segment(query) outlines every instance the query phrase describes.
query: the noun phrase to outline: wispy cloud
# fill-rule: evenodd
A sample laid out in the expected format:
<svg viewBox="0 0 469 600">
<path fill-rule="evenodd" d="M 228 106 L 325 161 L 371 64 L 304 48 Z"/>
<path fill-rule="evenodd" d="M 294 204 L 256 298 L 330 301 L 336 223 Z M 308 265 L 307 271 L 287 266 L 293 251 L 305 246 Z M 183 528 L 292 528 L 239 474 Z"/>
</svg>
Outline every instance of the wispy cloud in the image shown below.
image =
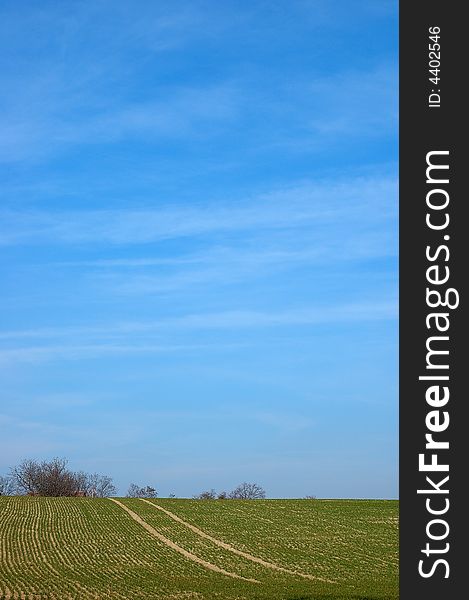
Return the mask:
<svg viewBox="0 0 469 600">
<path fill-rule="evenodd" d="M 391 232 L 376 233 L 364 232 L 339 240 L 330 238 L 325 230 L 322 235 L 316 235 L 318 247 L 292 248 L 310 242 L 307 233 L 297 235 L 294 240 L 278 240 L 278 249 L 260 250 L 253 248 L 238 251 L 236 247 L 218 248 L 204 254 L 196 254 L 165 261 L 151 258 L 119 261 L 111 259 L 85 263 L 70 264 L 67 266 L 87 267 L 89 272 L 88 281 L 103 293 L 111 293 L 121 295 L 139 296 L 163 295 L 205 286 L 214 286 L 218 289 L 222 286 L 256 281 L 288 272 L 296 268 L 315 267 L 324 269 L 347 263 L 393 257 L 397 255 L 396 242 Z M 260 241 L 261 237 L 257 235 L 256 242 Z"/>
<path fill-rule="evenodd" d="M 300 431 L 311 428 L 314 424 L 314 420 L 309 416 L 292 413 L 268 411 L 263 411 L 255 412 L 255 411 L 251 414 L 251 418 L 262 424 L 290 433 L 300 432 Z"/>
<path fill-rule="evenodd" d="M 397 306 L 395 301 L 372 303 L 360 303 L 330 306 L 304 307 L 291 308 L 280 312 L 234 311 L 200 314 L 192 314 L 153 321 L 132 321 L 109 325 L 47 328 L 7 331 L 0 332 L 0 339 L 7 339 L 31 337 L 68 337 L 78 335 L 110 335 L 115 334 L 124 335 L 128 334 L 154 332 L 170 327 L 193 328 L 219 328 L 286 325 L 294 324 L 323 323 L 335 320 L 342 321 L 347 321 L 389 318 L 395 318 Z"/>
<path fill-rule="evenodd" d="M 232 117 L 234 113 L 236 91 L 231 84 L 220 80 L 194 84 L 162 82 L 157 93 L 133 93 L 143 88 L 141 68 L 144 64 L 154 77 L 161 56 L 207 36 L 209 21 L 211 34 L 226 27 L 227 23 L 215 10 L 210 14 L 194 5 L 184 3 L 178 7 L 164 3 L 143 3 L 137 12 L 126 2 L 100 2 L 87 5 L 74 6 L 57 4 L 51 9 L 30 6 L 26 15 L 8 7 L 1 12 L 2 55 L 9 57 L 13 54 L 16 69 L 9 68 L 10 62 L 2 72 L 3 95 L 0 103 L 1 119 L 0 163 L 42 161 L 76 146 L 113 143 L 138 138 L 143 140 L 175 138 L 203 131 L 208 136 L 211 125 Z"/>
<path fill-rule="evenodd" d="M 70 343 L 62 345 L 33 346 L 7 349 L 0 349 L 0 364 L 27 363 L 32 364 L 53 361 L 90 359 L 106 356 L 145 354 L 149 355 L 156 354 L 184 352 L 196 352 L 207 347 L 206 345 L 198 344 L 179 345 L 163 344 L 158 345 L 138 344 L 123 344 L 107 341 L 108 342 L 75 345 Z"/>
<path fill-rule="evenodd" d="M 39 112 L 36 105 L 21 108 L 17 106 L 2 118 L 0 125 L 3 133 L 0 145 L 0 161 L 8 162 L 30 158 L 38 158 L 62 148 L 78 145 L 106 144 L 135 139 L 146 140 L 172 138 L 180 139 L 187 136 L 208 135 L 215 132 L 220 122 L 231 120 L 236 113 L 236 91 L 232 84 L 222 84 L 205 87 L 179 88 L 167 91 L 165 100 L 128 104 L 122 107 L 106 107 L 96 106 L 93 110 L 60 104 L 58 99 L 52 102 Z M 59 115 L 53 107 L 54 103 L 60 107 Z M 43 86 L 48 89 L 50 83 L 45 79 Z M 72 115 L 66 113 L 72 110 Z"/>
<path fill-rule="evenodd" d="M 335 137 L 347 135 L 374 136 L 380 136 L 386 134 L 394 135 L 397 127 L 398 113 L 397 63 L 379 66 L 367 72 L 350 70 L 326 77 L 320 78 L 310 84 L 310 93 L 316 105 L 321 107 L 320 115 L 309 120 L 310 125 L 314 131 L 321 135 L 330 135 Z"/>
<path fill-rule="evenodd" d="M 4 211 L 0 216 L 1 244 L 142 244 L 161 240 L 211 234 L 267 229 L 284 230 L 294 227 L 304 227 L 318 222 L 333 224 L 342 219 L 359 224 L 371 218 L 383 222 L 393 216 L 396 210 L 396 181 L 392 179 L 363 178 L 353 181 L 308 183 L 262 194 L 255 198 L 233 201 L 205 202 L 193 205 L 164 205 L 157 209 L 136 210 L 103 210 L 72 212 L 24 212 Z"/>
<path fill-rule="evenodd" d="M 78 359 L 110 355 L 172 353 L 197 351 L 202 349 L 229 348 L 233 346 L 228 343 L 213 342 L 208 344 L 172 344 L 162 340 L 161 336 L 175 331 L 204 330 L 234 330 L 260 328 L 272 328 L 297 326 L 364 322 L 395 319 L 397 315 L 397 305 L 395 301 L 389 301 L 382 303 L 365 303 L 292 309 L 280 312 L 235 311 L 207 314 L 196 314 L 145 322 L 133 322 L 81 327 L 44 328 L 4 332 L 0 333 L 0 341 L 14 343 L 16 347 L 5 347 L 0 350 L 0 363 L 29 362 L 37 362 L 53 360 Z M 43 340 L 43 345 L 25 346 L 18 347 L 18 343 L 26 339 Z M 159 343 L 149 343 L 149 336 L 159 336 Z M 44 344 L 44 340 L 59 340 L 63 343 Z M 74 339 L 74 343 L 64 341 Z"/>
</svg>

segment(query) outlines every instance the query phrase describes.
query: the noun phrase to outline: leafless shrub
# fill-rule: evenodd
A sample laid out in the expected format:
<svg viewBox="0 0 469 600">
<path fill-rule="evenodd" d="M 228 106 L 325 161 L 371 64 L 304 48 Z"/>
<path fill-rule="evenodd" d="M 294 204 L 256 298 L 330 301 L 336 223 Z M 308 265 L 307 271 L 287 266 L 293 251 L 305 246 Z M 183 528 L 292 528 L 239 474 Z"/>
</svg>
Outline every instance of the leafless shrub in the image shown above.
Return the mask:
<svg viewBox="0 0 469 600">
<path fill-rule="evenodd" d="M 156 489 L 150 486 L 141 487 L 136 484 L 132 483 L 129 487 L 127 493 L 127 497 L 136 498 L 155 498 L 159 495 Z"/>
<path fill-rule="evenodd" d="M 194 499 L 205 500 L 212 500 L 216 499 L 217 495 L 215 490 L 211 488 L 211 490 L 201 492 L 200 494 L 194 496 Z"/>
</svg>

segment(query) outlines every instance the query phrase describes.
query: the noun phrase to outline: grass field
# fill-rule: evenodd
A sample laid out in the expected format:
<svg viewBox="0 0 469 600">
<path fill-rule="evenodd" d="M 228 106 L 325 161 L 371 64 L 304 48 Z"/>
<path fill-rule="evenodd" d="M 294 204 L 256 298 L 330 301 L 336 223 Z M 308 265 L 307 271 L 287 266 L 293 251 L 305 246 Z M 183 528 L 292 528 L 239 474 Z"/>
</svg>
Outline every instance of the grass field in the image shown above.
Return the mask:
<svg viewBox="0 0 469 600">
<path fill-rule="evenodd" d="M 378 600 L 398 599 L 398 501 L 266 500 L 254 501 L 206 501 L 167 499 L 145 502 L 139 499 L 117 499 L 119 503 L 106 499 L 15 497 L 0 497 L 0 598 L 23 600 L 108 599 L 209 600 Z"/>
</svg>

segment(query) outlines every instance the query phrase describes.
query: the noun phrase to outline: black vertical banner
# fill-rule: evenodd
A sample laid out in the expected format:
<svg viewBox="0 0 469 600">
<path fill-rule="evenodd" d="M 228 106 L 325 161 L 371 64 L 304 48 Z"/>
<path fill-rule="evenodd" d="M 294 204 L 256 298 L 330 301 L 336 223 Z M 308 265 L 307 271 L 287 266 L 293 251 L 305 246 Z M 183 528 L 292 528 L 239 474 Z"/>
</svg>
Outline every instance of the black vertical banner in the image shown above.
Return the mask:
<svg viewBox="0 0 469 600">
<path fill-rule="evenodd" d="M 467 87 L 468 53 L 466 46 L 469 35 L 463 13 L 464 3 L 431 1 L 401 3 L 400 8 L 400 511 L 400 599 L 405 600 L 447 600 L 464 596 L 465 580 L 469 570 L 465 563 L 468 555 L 466 536 L 469 509 L 463 490 L 467 468 L 465 464 L 468 455 L 469 431 L 465 416 L 468 399 L 463 380 L 469 369 L 469 353 L 465 342 L 466 282 L 469 271 L 469 220 L 464 219 L 469 203 L 469 196 L 462 184 L 469 170 L 464 164 L 467 157 L 464 141 L 467 119 L 463 88 Z"/>
</svg>

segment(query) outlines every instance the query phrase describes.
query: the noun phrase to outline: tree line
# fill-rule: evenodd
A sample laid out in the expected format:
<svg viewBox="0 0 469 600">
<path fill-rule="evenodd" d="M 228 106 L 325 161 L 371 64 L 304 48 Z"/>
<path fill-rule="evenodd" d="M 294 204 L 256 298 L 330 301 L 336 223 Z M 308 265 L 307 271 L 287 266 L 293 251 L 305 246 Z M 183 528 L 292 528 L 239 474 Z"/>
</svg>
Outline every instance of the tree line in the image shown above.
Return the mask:
<svg viewBox="0 0 469 600">
<path fill-rule="evenodd" d="M 80 471 L 73 471 L 68 468 L 68 460 L 61 458 L 54 458 L 50 460 L 39 461 L 27 458 L 11 469 L 9 475 L 0 477 L 0 495 L 26 495 L 58 497 L 63 496 L 77 496 L 106 497 L 115 495 L 117 490 L 110 476 Z M 199 493 L 193 497 L 197 499 L 204 500 L 227 499 L 240 499 L 249 500 L 266 498 L 265 489 L 255 483 L 244 482 L 229 492 L 217 492 L 213 489 Z M 138 498 L 156 498 L 158 494 L 157 489 L 149 485 L 143 487 L 133 483 L 128 488 L 127 497 Z M 175 494 L 170 494 L 169 498 L 174 498 Z"/>
<path fill-rule="evenodd" d="M 247 500 L 260 499 L 264 499 L 266 495 L 265 491 L 262 487 L 255 483 L 250 483 L 244 482 L 229 492 L 223 491 L 218 492 L 214 489 L 207 490 L 193 496 L 194 499 L 203 500 L 209 500 L 242 499 Z M 157 490 L 150 486 L 141 487 L 132 483 L 129 487 L 127 493 L 127 497 L 138 498 L 156 498 L 158 494 Z M 175 498 L 175 494 L 170 494 L 168 498 Z"/>
</svg>

